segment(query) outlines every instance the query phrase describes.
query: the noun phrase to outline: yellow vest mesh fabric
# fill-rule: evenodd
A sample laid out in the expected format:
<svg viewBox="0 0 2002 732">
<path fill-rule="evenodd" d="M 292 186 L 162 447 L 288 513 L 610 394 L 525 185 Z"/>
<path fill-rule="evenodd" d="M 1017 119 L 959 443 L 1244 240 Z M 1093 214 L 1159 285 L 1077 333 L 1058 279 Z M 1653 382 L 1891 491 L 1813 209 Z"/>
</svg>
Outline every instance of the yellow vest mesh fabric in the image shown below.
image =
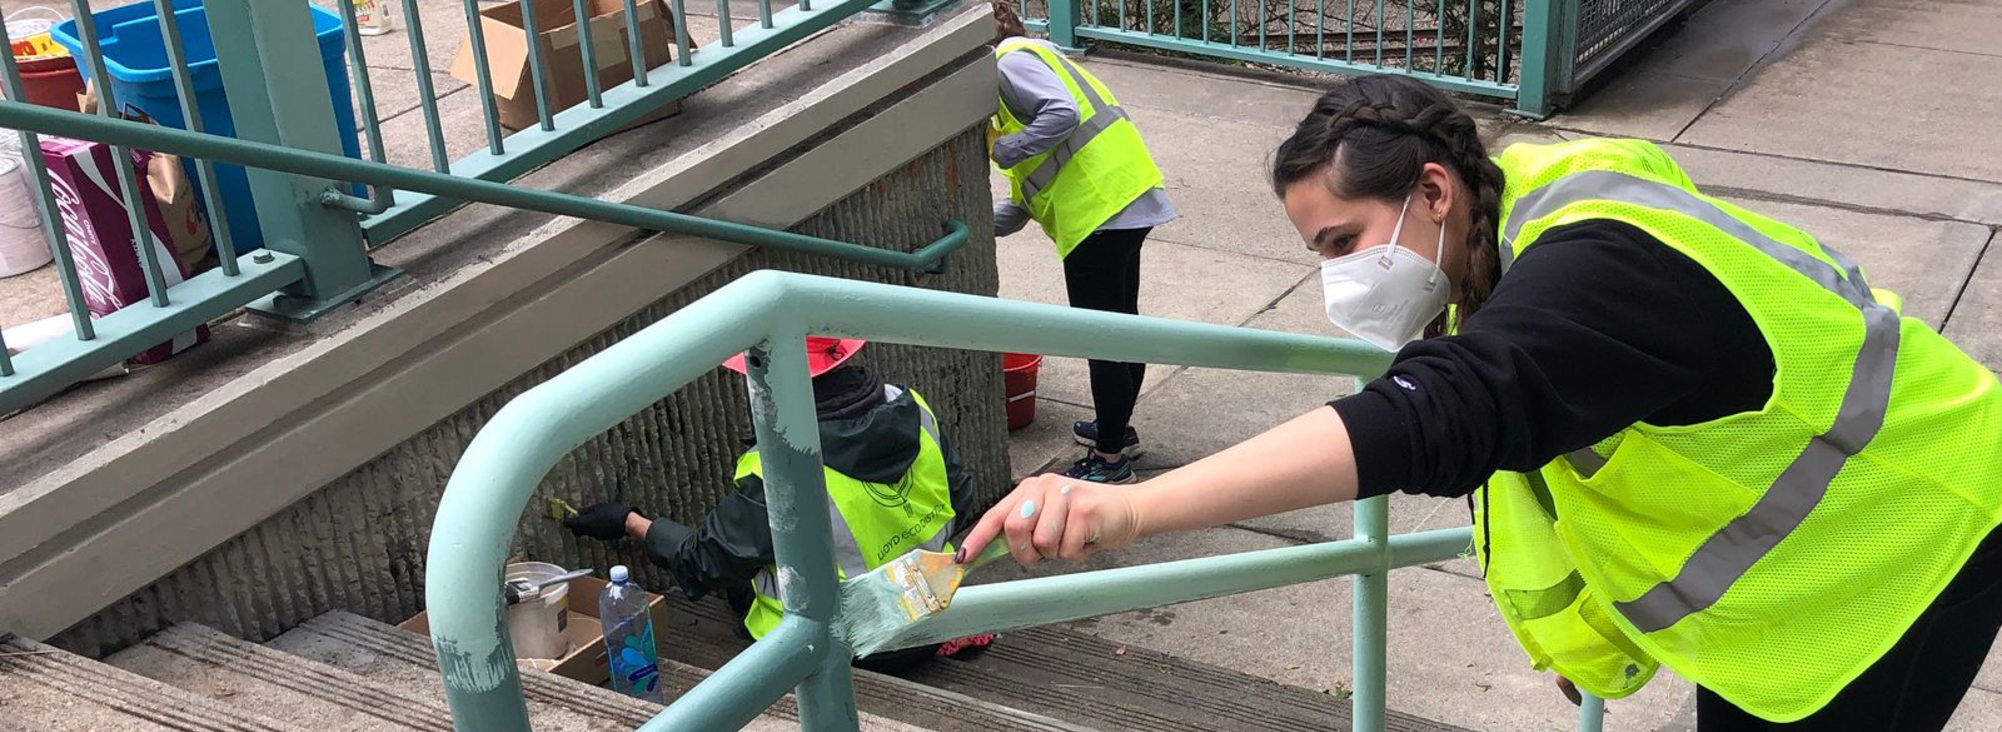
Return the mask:
<svg viewBox="0 0 2002 732">
<path fill-rule="evenodd" d="M 1030 52 L 1043 61 L 1070 91 L 1081 117 L 1075 138 L 1088 131 L 1098 115 L 1113 115 L 1110 125 L 1074 150 L 1069 148 L 1073 141 L 1068 139 L 1055 150 L 1041 153 L 1002 171 L 1009 180 L 1011 200 L 1025 208 L 1057 246 L 1060 258 L 1065 257 L 1084 239 L 1146 192 L 1163 185 L 1163 176 L 1147 151 L 1138 129 L 1124 114 L 1110 90 L 1085 70 L 1038 43 L 1025 39 L 1010 39 L 996 47 L 996 59 L 1011 53 Z M 1029 198 L 1025 194 L 1025 185 L 1036 170 L 1053 155 L 1067 154 L 1051 183 Z M 1014 117 L 1004 100 L 999 106 L 995 119 L 1001 135 L 1018 134 L 1026 125 Z M 1089 99 L 1093 94 L 1109 108 L 1100 109 Z"/>
<path fill-rule="evenodd" d="M 1864 318 L 1859 308 L 1771 256 L 1692 215 L 1620 202 L 1596 200 L 1577 203 L 1524 225 L 1510 244 L 1518 254 L 1547 229 L 1587 219 L 1612 219 L 1635 225 L 1704 266 L 1734 293 L 1766 337 L 1777 364 L 1772 398 L 1763 409 L 1686 427 L 1634 426 L 1592 448 L 1607 462 L 1587 479 L 1562 458 L 1539 471 L 1553 493 L 1560 542 L 1606 613 L 1640 650 L 1753 714 L 1775 721 L 1794 721 L 1818 709 L 1894 644 L 1997 522 L 2002 500 L 2002 396 L 1994 375 L 1915 319 L 1902 320 L 1886 418 L 1864 449 L 1848 458 L 1808 515 L 1733 582 L 1715 602 L 1663 629 L 1643 633 L 1611 604 L 1631 602 L 1660 583 L 1675 580 L 1692 554 L 1723 527 L 1749 511 L 1812 440 L 1834 425 L 1863 342 Z M 1503 220 L 1525 195 L 1575 172 L 1606 169 L 1692 191 L 1696 189 L 1667 156 L 1650 143 L 1625 140 L 1586 140 L 1549 146 L 1512 146 L 1499 160 L 1507 176 Z M 1809 235 L 1727 203 L 1703 199 L 1766 236 L 1840 269 Z M 1588 636 L 1581 619 L 1546 632 L 1572 639 Z M 1490 489 L 1491 515 L 1519 497 Z M 1488 573 L 1504 587 L 1528 583 L 1523 577 L 1498 576 Z M 1524 644 L 1529 647 L 1564 645 L 1538 636 Z M 1527 624 L 1511 618 L 1521 636 Z"/>
<path fill-rule="evenodd" d="M 898 485 L 873 484 L 851 478 L 831 468 L 824 468 L 828 496 L 847 524 L 867 567 L 873 569 L 920 546 L 951 525 L 955 517 L 942 450 L 930 434 L 920 434 L 920 452 Z M 755 600 L 744 621 L 753 638 L 760 638 L 779 624 L 784 612 L 782 600 L 754 583 Z M 759 454 L 755 450 L 740 457 L 735 477 L 762 476 Z M 932 413 L 928 403 L 913 391 L 912 396 L 927 414 Z M 767 566 L 767 575 L 777 575 L 776 567 Z M 837 567 L 837 576 L 844 580 L 848 576 Z"/>
</svg>

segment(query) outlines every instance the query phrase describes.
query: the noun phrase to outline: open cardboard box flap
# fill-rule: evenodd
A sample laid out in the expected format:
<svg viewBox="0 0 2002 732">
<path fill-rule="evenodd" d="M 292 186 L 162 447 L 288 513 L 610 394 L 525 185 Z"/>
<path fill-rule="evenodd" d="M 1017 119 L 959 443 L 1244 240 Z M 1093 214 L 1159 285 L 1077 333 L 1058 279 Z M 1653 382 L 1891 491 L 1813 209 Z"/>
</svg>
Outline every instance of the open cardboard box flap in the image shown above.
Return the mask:
<svg viewBox="0 0 2002 732">
<path fill-rule="evenodd" d="M 520 130 L 537 123 L 531 53 L 520 3 L 505 3 L 480 9 L 480 26 L 495 101 L 503 126 Z M 535 40 L 547 61 L 546 78 L 552 113 L 585 101 L 580 34 L 572 0 L 534 0 L 538 34 Z M 587 0 L 596 72 L 601 89 L 609 89 L 633 79 L 630 38 L 623 0 Z M 675 20 L 660 0 L 643 0 L 635 4 L 635 14 L 646 68 L 655 68 L 670 62 Z M 470 33 L 462 39 L 450 70 L 452 77 L 476 86 L 480 83 L 475 51 Z M 674 105 L 641 121 L 649 121 L 672 114 L 679 106 Z"/>
</svg>

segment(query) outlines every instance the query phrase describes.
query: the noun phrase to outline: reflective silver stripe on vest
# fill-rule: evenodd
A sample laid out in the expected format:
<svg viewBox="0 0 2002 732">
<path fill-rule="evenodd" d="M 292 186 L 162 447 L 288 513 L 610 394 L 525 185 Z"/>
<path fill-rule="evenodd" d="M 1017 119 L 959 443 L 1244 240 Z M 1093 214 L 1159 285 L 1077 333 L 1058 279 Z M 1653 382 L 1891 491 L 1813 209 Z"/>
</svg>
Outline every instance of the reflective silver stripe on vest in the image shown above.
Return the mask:
<svg viewBox="0 0 2002 732">
<path fill-rule="evenodd" d="M 1827 432 L 1812 439 L 1750 509 L 1707 539 L 1685 562 L 1675 578 L 1655 586 L 1634 600 L 1614 604 L 1642 633 L 1663 630 L 1717 602 L 1732 584 L 1808 517 L 1850 457 L 1866 447 L 1885 421 L 1900 335 L 1898 315 L 1889 308 L 1872 302 L 1863 308 L 1866 323 L 1864 339 L 1834 424 Z"/>
<path fill-rule="evenodd" d="M 853 534 L 837 505 L 830 496 L 828 508 L 837 565 L 848 579 L 865 574 L 870 570 Z M 768 571 L 760 571 L 753 579 L 754 589 L 762 595 L 779 599 L 778 586 Z M 928 408 L 919 405 L 920 425 L 925 434 L 929 435 L 935 444 L 939 444 L 939 430 L 935 417 Z M 941 549 L 950 537 L 952 524 L 949 522 L 922 547 L 934 551 Z M 895 399 L 903 393 L 902 389 L 894 385 L 885 385 L 886 399 Z"/>
<path fill-rule="evenodd" d="M 922 430 L 926 435 L 930 436 L 935 444 L 942 445 L 939 428 L 935 416 L 927 406 L 918 403 L 920 414 L 920 425 Z M 894 400 L 903 394 L 905 390 L 895 385 L 885 384 L 885 399 Z"/>
<path fill-rule="evenodd" d="M 1810 515 L 1850 457 L 1864 449 L 1881 428 L 1887 412 L 1900 337 L 1899 315 L 1875 301 L 1855 263 L 1834 250 L 1823 248 L 1843 272 L 1801 250 L 1769 238 L 1715 205 L 1680 188 L 1611 171 L 1587 171 L 1569 175 L 1519 199 L 1502 234 L 1510 242 L 1525 224 L 1575 203 L 1592 200 L 1612 200 L 1683 213 L 1713 226 L 1763 252 L 1860 309 L 1866 330 L 1836 417 L 1829 430 L 1811 439 L 1751 508 L 1705 540 L 1684 563 L 1674 578 L 1654 586 L 1634 600 L 1613 603 L 1642 633 L 1663 630 L 1719 601 L 1732 585 Z M 1583 472 L 1575 452 L 1569 458 Z"/>
<path fill-rule="evenodd" d="M 1118 122 L 1130 118 L 1126 112 L 1118 106 L 1109 104 L 1101 97 L 1080 70 L 1064 57 L 1056 55 L 1056 59 L 1084 95 L 1094 111 L 1093 115 L 1079 124 L 1070 135 L 1050 150 L 1047 156 L 1022 182 L 1024 201 L 1033 201 L 1038 194 L 1054 182 L 1063 165 L 1098 136 Z"/>
<path fill-rule="evenodd" d="M 1684 214 L 1710 225 L 1754 247 L 1858 307 L 1875 300 L 1863 283 L 1858 269 L 1845 257 L 1824 247 L 1825 251 L 1854 277 L 1844 281 L 1835 268 L 1800 249 L 1772 239 L 1722 209 L 1682 188 L 1613 171 L 1593 170 L 1570 174 L 1524 195 L 1515 204 L 1502 233 L 1501 262 L 1504 273 L 1513 261 L 1513 242 L 1526 223 L 1542 218 L 1578 203 L 1600 200 L 1628 203 Z"/>
<path fill-rule="evenodd" d="M 944 548 L 952 535 L 954 526 L 952 521 L 947 521 L 934 535 L 918 547 L 930 551 L 939 551 Z"/>
<path fill-rule="evenodd" d="M 869 567 L 845 518 L 830 496 L 827 505 L 833 536 L 834 551 L 838 566 L 847 578 L 857 577 L 868 572 Z"/>
<path fill-rule="evenodd" d="M 1581 477 L 1589 479 L 1606 465 L 1607 459 L 1588 446 L 1566 454 L 1566 458 L 1573 468 Z"/>
</svg>

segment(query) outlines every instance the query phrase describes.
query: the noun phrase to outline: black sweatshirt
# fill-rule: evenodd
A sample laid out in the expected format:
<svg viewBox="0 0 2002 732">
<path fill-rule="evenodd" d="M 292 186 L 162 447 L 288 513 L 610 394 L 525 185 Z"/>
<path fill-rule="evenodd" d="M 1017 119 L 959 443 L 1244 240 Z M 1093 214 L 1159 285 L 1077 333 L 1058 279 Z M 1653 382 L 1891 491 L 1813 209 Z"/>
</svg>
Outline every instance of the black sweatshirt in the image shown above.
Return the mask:
<svg viewBox="0 0 2002 732">
<path fill-rule="evenodd" d="M 1458 335 L 1416 341 L 1402 349 L 1385 375 L 1332 405 L 1345 422 L 1356 456 L 1360 498 L 1400 491 L 1438 496 L 1467 496 L 1497 470 L 1532 471 L 1567 452 L 1589 446 L 1635 423 L 1668 426 L 1693 424 L 1760 408 L 1770 397 L 1774 372 L 1773 354 L 1749 315 L 1724 286 L 1702 266 L 1633 225 L 1595 219 L 1549 230 L 1513 264 L 1485 306 L 1464 323 Z"/>
</svg>

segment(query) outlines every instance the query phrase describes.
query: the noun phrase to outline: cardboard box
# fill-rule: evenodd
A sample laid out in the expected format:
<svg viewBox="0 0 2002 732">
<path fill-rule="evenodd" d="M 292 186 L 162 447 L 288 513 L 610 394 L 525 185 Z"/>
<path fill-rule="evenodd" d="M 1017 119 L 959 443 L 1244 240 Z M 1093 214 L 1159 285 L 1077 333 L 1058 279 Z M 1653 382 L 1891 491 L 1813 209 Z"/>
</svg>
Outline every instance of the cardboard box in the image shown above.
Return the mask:
<svg viewBox="0 0 2002 732">
<path fill-rule="evenodd" d="M 131 150 L 129 160 L 114 161 L 112 147 L 102 143 L 45 136 L 40 143 L 69 250 L 87 308 L 94 317 L 102 317 L 149 298 L 146 281 L 137 246 L 149 246 L 157 257 L 165 284 L 169 287 L 183 283 L 189 272 L 166 243 L 174 240 L 145 173 L 153 154 L 143 150 Z M 210 338 L 208 326 L 202 325 L 136 355 L 131 361 L 142 364 L 157 363 Z M 135 237 L 119 175 L 119 165 L 132 166 L 147 231 Z"/>
<path fill-rule="evenodd" d="M 523 11 L 520 3 L 506 3 L 480 9 L 481 25 L 500 125 L 518 131 L 539 124 L 527 34 L 523 22 Z M 534 0 L 534 10 L 539 32 L 534 42 L 540 46 L 548 62 L 546 81 L 552 115 L 587 101 L 580 41 L 573 0 Z M 586 0 L 600 88 L 607 90 L 633 79 L 629 38 L 623 0 Z M 635 5 L 646 68 L 655 68 L 670 62 L 675 20 L 660 0 L 645 0 Z M 480 83 L 470 35 L 462 39 L 451 68 L 451 76 L 474 86 Z M 623 130 L 670 116 L 681 109 L 678 101 L 626 126 Z"/>
<path fill-rule="evenodd" d="M 598 616 L 598 597 L 608 582 L 594 577 L 586 577 L 571 581 L 565 600 L 568 616 L 562 634 L 573 648 L 551 666 L 538 659 L 525 659 L 518 662 L 562 676 L 594 685 L 604 685 L 610 676 L 602 629 Z M 647 592 L 646 596 L 653 623 L 657 655 L 667 629 L 666 602 L 660 595 Z M 397 626 L 407 631 L 429 635 L 428 613 L 420 613 Z"/>
</svg>

